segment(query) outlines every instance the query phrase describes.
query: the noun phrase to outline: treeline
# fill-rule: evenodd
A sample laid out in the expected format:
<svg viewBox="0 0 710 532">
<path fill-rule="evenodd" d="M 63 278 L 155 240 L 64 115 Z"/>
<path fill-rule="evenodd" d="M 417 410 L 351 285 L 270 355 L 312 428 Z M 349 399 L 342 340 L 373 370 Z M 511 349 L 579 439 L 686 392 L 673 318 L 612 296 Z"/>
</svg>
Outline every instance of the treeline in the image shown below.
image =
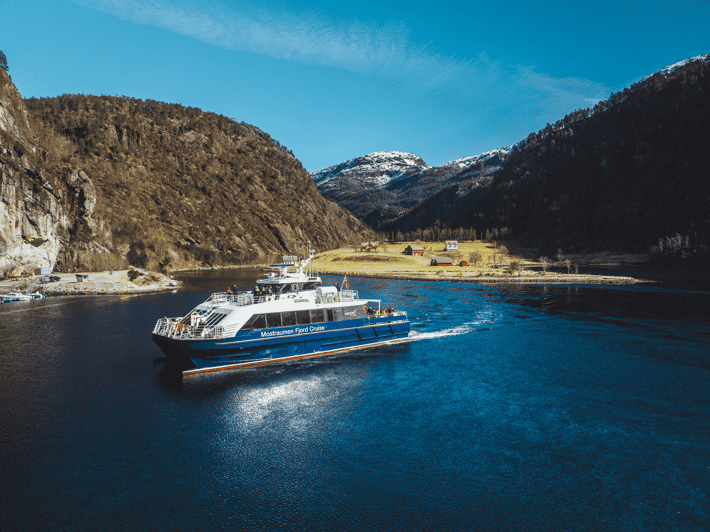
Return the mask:
<svg viewBox="0 0 710 532">
<path fill-rule="evenodd" d="M 448 240 L 465 241 L 472 241 L 479 240 L 487 242 L 491 242 L 506 241 L 512 239 L 512 233 L 511 229 L 507 227 L 499 228 L 488 228 L 478 231 L 474 228 L 452 228 L 444 226 L 437 219 L 438 224 L 428 228 L 404 232 L 400 231 L 386 232 L 375 233 L 380 240 L 392 242 L 410 242 L 414 241 L 429 242 L 440 242 Z"/>
</svg>

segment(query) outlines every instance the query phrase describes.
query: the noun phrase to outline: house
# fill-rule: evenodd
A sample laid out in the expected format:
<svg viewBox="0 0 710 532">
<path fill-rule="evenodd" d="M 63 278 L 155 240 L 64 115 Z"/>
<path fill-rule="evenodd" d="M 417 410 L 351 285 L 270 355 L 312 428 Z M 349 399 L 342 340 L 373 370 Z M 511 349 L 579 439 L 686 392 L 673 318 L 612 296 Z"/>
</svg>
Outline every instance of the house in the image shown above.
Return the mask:
<svg viewBox="0 0 710 532">
<path fill-rule="evenodd" d="M 458 245 L 457 241 L 446 241 L 445 244 L 445 251 L 457 251 L 458 249 Z"/>
<path fill-rule="evenodd" d="M 405 248 L 405 254 L 410 255 L 424 255 L 424 251 L 425 251 L 423 247 L 418 245 L 410 245 Z"/>
<path fill-rule="evenodd" d="M 451 259 L 449 258 L 440 257 L 436 258 L 432 258 L 430 264 L 432 266 L 452 266 L 453 264 Z"/>
</svg>

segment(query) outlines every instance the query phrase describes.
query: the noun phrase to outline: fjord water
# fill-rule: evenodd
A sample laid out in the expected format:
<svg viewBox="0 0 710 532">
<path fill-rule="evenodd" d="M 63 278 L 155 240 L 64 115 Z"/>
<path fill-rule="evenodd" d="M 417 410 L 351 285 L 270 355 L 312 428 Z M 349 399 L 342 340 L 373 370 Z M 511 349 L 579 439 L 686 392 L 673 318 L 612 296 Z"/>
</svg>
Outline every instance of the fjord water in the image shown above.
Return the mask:
<svg viewBox="0 0 710 532">
<path fill-rule="evenodd" d="M 411 342 L 307 362 L 183 378 L 152 360 L 162 355 L 149 336 L 156 319 L 185 313 L 212 292 L 234 283 L 247 290 L 261 274 L 250 269 L 184 275 L 192 289 L 168 294 L 118 297 L 71 297 L 0 306 L 0 505 L 0 529 L 5 530 L 692 530 L 710 530 L 710 287 L 687 280 L 686 274 L 655 274 L 664 283 L 626 287 L 550 286 L 480 286 L 475 284 L 352 279 L 352 288 L 409 312 L 413 324 Z"/>
</svg>

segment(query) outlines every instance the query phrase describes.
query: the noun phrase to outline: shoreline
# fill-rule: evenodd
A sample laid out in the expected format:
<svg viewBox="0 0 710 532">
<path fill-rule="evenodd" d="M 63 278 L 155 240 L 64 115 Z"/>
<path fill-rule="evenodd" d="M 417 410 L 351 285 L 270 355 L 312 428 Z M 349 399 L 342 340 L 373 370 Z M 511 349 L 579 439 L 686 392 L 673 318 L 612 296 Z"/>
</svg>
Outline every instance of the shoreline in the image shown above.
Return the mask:
<svg viewBox="0 0 710 532">
<path fill-rule="evenodd" d="M 38 290 L 51 297 L 81 295 L 127 295 L 146 294 L 176 290 L 181 286 L 181 282 L 171 278 L 138 269 L 134 269 L 142 274 L 139 278 L 143 277 L 149 281 L 139 285 L 129 279 L 128 270 L 95 272 L 57 273 L 51 275 L 58 276 L 61 280 L 43 284 L 35 280 L 24 279 L 0 282 L 0 293 L 4 293 L 18 289 L 27 292 Z M 77 281 L 77 275 L 84 275 L 88 277 L 83 281 Z M 27 285 L 27 288 L 21 289 L 21 285 Z"/>
<path fill-rule="evenodd" d="M 524 270 L 512 272 L 501 267 L 481 266 L 429 266 L 429 258 L 408 256 L 397 252 L 359 252 L 346 248 L 319 253 L 312 262 L 313 269 L 322 275 L 421 281 L 441 281 L 468 282 L 489 285 L 626 285 L 659 282 L 654 280 L 618 275 L 580 274 Z M 0 295 L 11 291 L 20 289 L 25 292 L 40 290 L 48 296 L 99 295 L 136 295 L 179 290 L 183 283 L 168 276 L 136 268 L 131 268 L 141 274 L 138 280 L 144 279 L 141 285 L 129 280 L 128 270 L 92 272 L 54 273 L 61 280 L 44 284 L 38 282 L 37 277 L 0 281 Z M 588 267 L 619 267 L 644 264 L 645 260 L 625 255 L 602 252 L 597 254 L 581 256 L 568 255 L 571 259 Z M 174 270 L 170 273 L 179 273 L 237 269 L 251 269 L 270 270 L 268 264 L 221 266 Z M 523 267 L 538 266 L 535 262 L 522 259 Z M 77 275 L 89 276 L 83 282 L 77 281 Z M 479 248 L 486 244 L 475 242 Z M 436 252 L 439 257 L 447 254 Z"/>
<path fill-rule="evenodd" d="M 408 255 L 403 252 L 408 242 L 393 244 L 389 243 L 382 245 L 384 249 L 370 252 L 350 248 L 342 248 L 321 253 L 315 256 L 312 265 L 314 270 L 326 275 L 348 275 L 372 278 L 395 279 L 426 281 L 453 281 L 470 282 L 489 285 L 543 285 L 626 285 L 657 282 L 625 275 L 578 273 L 566 273 L 554 271 L 540 271 L 541 263 L 531 259 L 528 250 L 515 250 L 519 253 L 509 253 L 507 248 L 486 242 L 458 242 L 458 249 L 451 253 L 438 247 L 444 243 L 426 243 L 429 247 L 423 249 L 424 255 Z M 638 265 L 646 263 L 646 255 L 635 255 L 607 252 L 590 254 L 570 254 L 548 264 L 558 267 L 568 260 L 570 264 L 591 267 Z M 452 264 L 431 266 L 432 257 L 451 259 Z M 475 255 L 479 261 L 478 265 L 456 264 Z M 514 271 L 507 266 L 514 263 L 519 264 Z"/>
<path fill-rule="evenodd" d="M 318 268 L 318 274 L 331 275 L 346 275 L 355 277 L 426 281 L 447 281 L 470 282 L 484 284 L 548 284 L 571 285 L 578 284 L 623 285 L 649 283 L 656 283 L 656 281 L 625 276 L 606 276 L 586 274 L 560 274 L 552 273 L 525 275 L 487 275 L 483 274 L 473 275 L 467 275 L 463 272 L 440 271 L 431 273 L 416 273 L 412 272 L 402 273 L 387 272 L 347 271 L 328 271 Z"/>
</svg>

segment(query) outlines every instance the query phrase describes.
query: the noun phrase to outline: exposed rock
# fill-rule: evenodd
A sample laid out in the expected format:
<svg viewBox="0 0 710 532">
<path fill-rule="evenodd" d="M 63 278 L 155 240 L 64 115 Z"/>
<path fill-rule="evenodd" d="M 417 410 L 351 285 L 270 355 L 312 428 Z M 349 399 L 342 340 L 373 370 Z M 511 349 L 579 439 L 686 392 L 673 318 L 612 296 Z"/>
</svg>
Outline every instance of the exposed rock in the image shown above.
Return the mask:
<svg viewBox="0 0 710 532">
<path fill-rule="evenodd" d="M 58 259 L 66 267 L 73 266 L 73 245 L 86 246 L 90 244 L 99 249 L 104 249 L 103 244 L 110 240 L 110 236 L 92 216 L 97 199 L 95 189 L 91 181 L 83 171 L 71 166 L 53 167 L 43 160 L 27 119 L 27 112 L 22 100 L 4 70 L 0 70 L 0 275 L 30 273 L 39 268 L 55 268 Z"/>
<path fill-rule="evenodd" d="M 235 263 L 282 254 L 303 254 L 309 242 L 318 249 L 332 248 L 370 234 L 369 229 L 335 203 L 323 198 L 294 155 L 256 127 L 192 108 L 126 98 L 65 95 L 57 98 L 23 101 L 4 70 L 0 72 L 0 276 L 46 268 L 64 271 L 125 267 L 126 262 L 151 269 Z"/>
</svg>

